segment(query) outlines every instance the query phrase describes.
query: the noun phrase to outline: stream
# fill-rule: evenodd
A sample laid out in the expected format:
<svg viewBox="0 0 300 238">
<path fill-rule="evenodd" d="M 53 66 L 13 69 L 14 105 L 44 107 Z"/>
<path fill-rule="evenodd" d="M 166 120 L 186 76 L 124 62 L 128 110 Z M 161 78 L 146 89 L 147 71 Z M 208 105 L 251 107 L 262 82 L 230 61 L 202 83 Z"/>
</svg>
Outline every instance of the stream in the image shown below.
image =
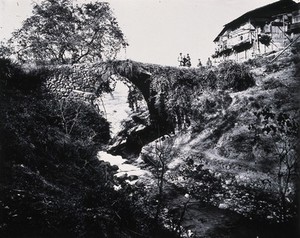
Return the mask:
<svg viewBox="0 0 300 238">
<path fill-rule="evenodd" d="M 248 219 L 236 213 L 225 209 L 221 209 L 204 203 L 203 202 L 191 199 L 188 203 L 186 211 L 183 218 L 182 225 L 188 232 L 184 237 L 223 238 L 293 238 L 291 227 L 286 226 L 272 225 L 266 223 L 262 223 Z M 103 103 L 105 106 L 105 111 L 107 119 L 111 124 L 111 135 L 115 137 L 122 127 L 120 122 L 129 116 L 130 110 L 127 103 L 127 96 L 128 88 L 122 83 L 118 81 L 115 91 L 111 94 L 104 95 L 102 98 Z M 123 176 L 126 177 L 128 183 L 133 184 L 140 180 L 147 181 L 148 178 L 153 179 L 151 172 L 140 168 L 138 163 L 132 161 L 132 159 L 128 160 L 118 155 L 112 155 L 104 151 L 98 151 L 98 159 L 108 162 L 112 165 L 118 166 L 118 170 L 115 176 L 119 177 Z M 168 198 L 168 202 L 182 211 L 183 205 L 186 201 L 184 194 L 177 193 L 172 197 Z M 115 189 L 121 189 L 116 187 Z"/>
</svg>

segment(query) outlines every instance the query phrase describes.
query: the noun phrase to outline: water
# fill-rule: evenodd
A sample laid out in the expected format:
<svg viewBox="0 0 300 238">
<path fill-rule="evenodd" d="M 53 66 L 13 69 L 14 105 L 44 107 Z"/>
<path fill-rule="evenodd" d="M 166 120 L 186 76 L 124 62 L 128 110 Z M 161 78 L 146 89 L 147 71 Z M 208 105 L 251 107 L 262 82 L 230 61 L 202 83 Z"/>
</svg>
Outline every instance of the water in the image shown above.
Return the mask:
<svg viewBox="0 0 300 238">
<path fill-rule="evenodd" d="M 117 165 L 119 169 L 118 170 L 115 176 L 119 177 L 124 175 L 127 174 L 127 176 L 136 176 L 140 177 L 143 176 L 150 175 L 150 172 L 145 170 L 140 169 L 138 166 L 131 164 L 128 163 L 128 161 L 120 156 L 115 156 L 103 151 L 99 151 L 97 155 L 98 159 L 103 161 L 108 162 L 112 165 Z"/>
</svg>

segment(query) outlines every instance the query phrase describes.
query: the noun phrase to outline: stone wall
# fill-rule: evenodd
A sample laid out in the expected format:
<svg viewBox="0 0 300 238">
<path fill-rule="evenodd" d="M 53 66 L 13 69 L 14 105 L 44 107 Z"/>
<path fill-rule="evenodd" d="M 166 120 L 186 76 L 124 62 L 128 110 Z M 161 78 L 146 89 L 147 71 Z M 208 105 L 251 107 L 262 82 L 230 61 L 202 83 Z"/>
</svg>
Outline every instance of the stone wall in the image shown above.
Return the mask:
<svg viewBox="0 0 300 238">
<path fill-rule="evenodd" d="M 109 91 L 112 85 L 114 72 L 111 66 L 105 63 L 98 63 L 96 64 L 85 64 L 67 65 L 52 67 L 50 69 L 50 73 L 48 77 L 45 82 L 44 86 L 48 89 L 50 93 L 54 94 L 57 98 L 68 98 L 84 100 L 92 100 L 99 96 L 103 92 Z"/>
</svg>

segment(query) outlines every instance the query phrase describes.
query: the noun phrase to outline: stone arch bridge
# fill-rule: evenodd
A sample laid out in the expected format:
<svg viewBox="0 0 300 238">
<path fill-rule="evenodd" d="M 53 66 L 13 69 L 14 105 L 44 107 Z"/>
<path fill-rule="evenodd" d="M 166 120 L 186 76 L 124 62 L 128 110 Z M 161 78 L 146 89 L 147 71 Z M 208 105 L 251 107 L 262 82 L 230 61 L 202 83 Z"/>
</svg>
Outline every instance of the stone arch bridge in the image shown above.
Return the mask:
<svg viewBox="0 0 300 238">
<path fill-rule="evenodd" d="M 84 100 L 89 99 L 91 102 L 109 89 L 114 80 L 126 80 L 136 86 L 136 88 L 140 90 L 147 104 L 150 116 L 151 125 L 145 128 L 144 130 L 134 133 L 128 138 L 126 147 L 131 147 L 138 150 L 145 144 L 159 137 L 159 136 L 170 132 L 174 129 L 172 123 L 168 121 L 166 113 L 158 109 L 155 105 L 155 98 L 156 92 L 151 89 L 151 84 L 155 77 L 163 75 L 168 78 L 168 72 L 170 72 L 182 74 L 182 71 L 187 71 L 188 69 L 173 67 L 167 67 L 151 64 L 145 64 L 128 60 L 122 61 L 101 62 L 90 64 L 81 64 L 57 66 L 50 68 L 50 75 L 47 79 L 45 85 L 48 90 L 59 98 L 68 97 Z"/>
</svg>

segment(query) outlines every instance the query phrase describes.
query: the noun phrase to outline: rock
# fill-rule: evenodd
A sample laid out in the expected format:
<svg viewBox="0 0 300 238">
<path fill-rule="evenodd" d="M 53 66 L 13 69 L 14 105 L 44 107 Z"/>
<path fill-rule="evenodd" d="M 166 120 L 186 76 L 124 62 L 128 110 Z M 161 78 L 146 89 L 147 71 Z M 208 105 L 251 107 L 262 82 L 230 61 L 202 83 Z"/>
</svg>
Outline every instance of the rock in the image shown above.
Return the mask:
<svg viewBox="0 0 300 238">
<path fill-rule="evenodd" d="M 218 208 L 221 209 L 228 209 L 228 205 L 224 203 L 220 203 L 222 204 L 219 204 Z"/>
</svg>

